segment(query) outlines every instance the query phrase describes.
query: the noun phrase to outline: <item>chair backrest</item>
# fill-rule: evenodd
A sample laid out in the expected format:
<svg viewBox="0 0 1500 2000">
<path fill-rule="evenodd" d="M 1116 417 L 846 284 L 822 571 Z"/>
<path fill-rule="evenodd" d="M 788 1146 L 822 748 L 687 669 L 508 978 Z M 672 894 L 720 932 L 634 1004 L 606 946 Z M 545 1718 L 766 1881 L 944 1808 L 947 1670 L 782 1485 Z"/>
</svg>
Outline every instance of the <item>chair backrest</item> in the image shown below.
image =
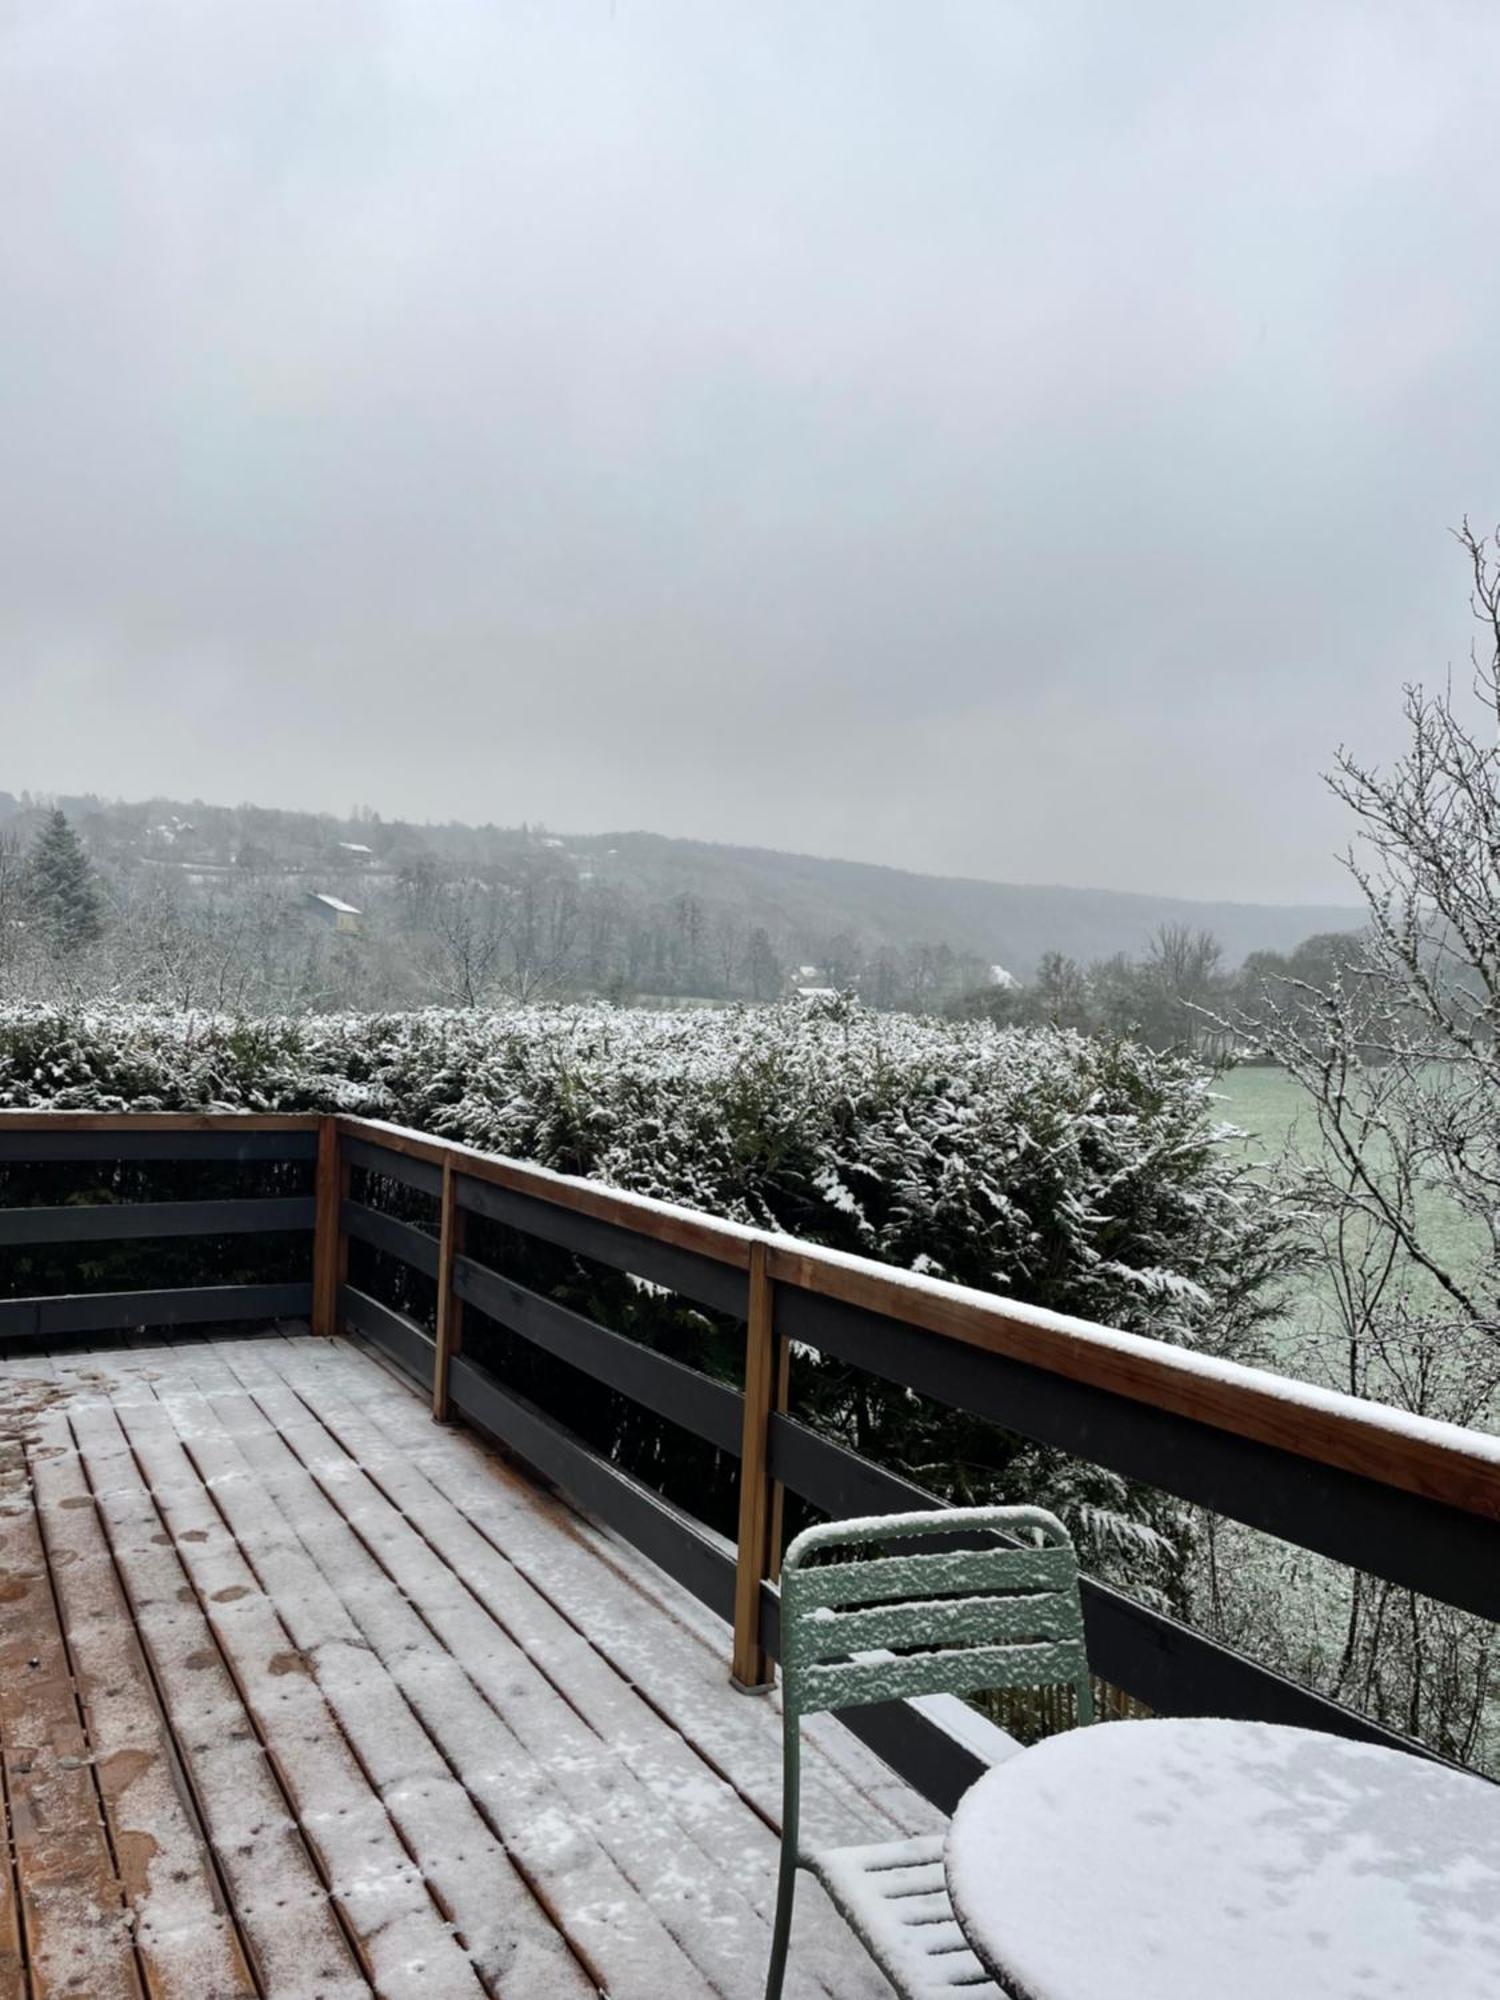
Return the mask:
<svg viewBox="0 0 1500 2000">
<path fill-rule="evenodd" d="M 1093 1709 L 1074 1551 L 1066 1531 L 1054 1516 L 1039 1508 L 1000 1506 L 905 1514 L 816 1526 L 799 1535 L 786 1550 L 781 1575 L 781 1657 L 784 1709 L 791 1732 L 799 1715 L 920 1694 L 1072 1684 L 1079 1723 L 1092 1721 Z M 982 1531 L 1002 1538 L 989 1545 L 882 1555 L 871 1550 L 911 1537 L 971 1536 Z"/>
</svg>

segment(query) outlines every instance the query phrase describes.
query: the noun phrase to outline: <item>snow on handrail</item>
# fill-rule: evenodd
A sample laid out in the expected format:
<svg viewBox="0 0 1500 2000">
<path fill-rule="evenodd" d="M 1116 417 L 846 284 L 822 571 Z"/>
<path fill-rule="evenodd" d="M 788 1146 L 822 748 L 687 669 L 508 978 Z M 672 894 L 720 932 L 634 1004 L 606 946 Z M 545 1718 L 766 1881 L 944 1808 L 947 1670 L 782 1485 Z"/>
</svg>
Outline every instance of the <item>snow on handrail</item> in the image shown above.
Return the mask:
<svg viewBox="0 0 1500 2000">
<path fill-rule="evenodd" d="M 1019 1302 L 849 1253 L 757 1230 L 709 1214 L 376 1121 L 340 1116 L 340 1131 L 512 1189 L 735 1266 L 747 1268 L 752 1245 L 764 1244 L 769 1278 L 1043 1370 L 1483 1517 L 1500 1519 L 1500 1438 L 1402 1411 L 1394 1407 Z"/>
<path fill-rule="evenodd" d="M 308 1131 L 322 1128 L 498 1186 L 747 1272 L 757 1245 L 761 1246 L 769 1279 L 1159 1410 L 1490 1519 L 1500 1520 L 1500 1438 L 1318 1386 L 817 1245 L 381 1121 L 342 1114 L 246 1112 L 226 1108 L 187 1112 L 112 1113 L 65 1110 L 0 1110 L 0 1131 Z"/>
</svg>

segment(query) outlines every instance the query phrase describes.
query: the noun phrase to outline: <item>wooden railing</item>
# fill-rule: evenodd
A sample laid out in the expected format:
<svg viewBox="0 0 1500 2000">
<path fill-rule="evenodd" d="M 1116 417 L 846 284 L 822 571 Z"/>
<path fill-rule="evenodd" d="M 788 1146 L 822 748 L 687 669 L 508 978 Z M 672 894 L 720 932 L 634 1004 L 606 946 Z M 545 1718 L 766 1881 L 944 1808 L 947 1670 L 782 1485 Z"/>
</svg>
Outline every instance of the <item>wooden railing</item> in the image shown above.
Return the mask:
<svg viewBox="0 0 1500 2000">
<path fill-rule="evenodd" d="M 0 1208 L 0 1267 L 8 1250 L 87 1243 L 114 1244 L 296 1232 L 305 1234 L 307 1277 L 274 1283 L 232 1284 L 17 1298 L 0 1295 L 0 1337 L 56 1337 L 110 1332 L 136 1326 L 167 1326 L 305 1315 L 312 1309 L 311 1269 L 316 1216 L 314 1195 L 310 1193 L 170 1201 L 120 1200 Z M 320 1121 L 316 1116 L 225 1114 L 132 1114 L 0 1112 L 0 1170 L 19 1164 L 42 1167 L 73 1164 L 163 1166 L 303 1168 L 308 1184 L 318 1155 Z"/>
<path fill-rule="evenodd" d="M 130 1117 L 0 1112 L 0 1161 L 73 1159 L 317 1161 L 313 1193 L 276 1199 L 0 1210 L 0 1244 L 306 1228 L 308 1276 L 293 1283 L 0 1301 L 0 1335 L 45 1336 L 123 1327 L 309 1314 L 317 1334 L 353 1329 L 423 1386 L 438 1417 L 470 1421 L 635 1545 L 732 1625 L 732 1674 L 746 1688 L 767 1685 L 778 1649 L 777 1569 L 784 1493 L 836 1518 L 943 1503 L 803 1424 L 787 1410 L 788 1356 L 793 1343 L 1332 1559 L 1490 1619 L 1500 1619 L 1500 1439 L 1435 1424 L 1368 1403 L 638 1197 L 374 1121 L 345 1117 Z M 1085 1583 L 1090 1658 L 1102 1679 L 1157 1714 L 1212 1713 L 1300 1723 L 1377 1741 L 1400 1741 L 1370 1721 L 1102 1583 Z M 732 1540 L 629 1474 L 464 1351 L 464 1316 L 472 1311 L 527 1348 L 562 1360 L 739 1462 L 737 1535 Z M 663 1288 L 745 1327 L 745 1364 L 739 1388 L 601 1325 L 469 1254 L 464 1231 L 475 1217 Z M 979 1770 L 973 1748 L 933 1704 L 894 1704 L 843 1718 L 934 1800 L 949 1806 Z M 351 1243 L 383 1253 L 436 1287 L 435 1330 L 348 1279 Z M 355 1172 L 367 1192 L 391 1184 L 431 1205 L 426 1227 L 352 1194 Z"/>
</svg>

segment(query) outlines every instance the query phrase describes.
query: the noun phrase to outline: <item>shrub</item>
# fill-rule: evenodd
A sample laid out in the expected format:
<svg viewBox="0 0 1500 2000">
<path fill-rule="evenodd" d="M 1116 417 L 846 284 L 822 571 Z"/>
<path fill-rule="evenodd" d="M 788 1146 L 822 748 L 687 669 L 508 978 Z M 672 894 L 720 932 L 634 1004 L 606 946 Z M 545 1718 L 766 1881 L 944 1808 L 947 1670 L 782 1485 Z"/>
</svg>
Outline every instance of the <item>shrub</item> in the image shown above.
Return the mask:
<svg viewBox="0 0 1500 2000">
<path fill-rule="evenodd" d="M 0 1104 L 109 1109 L 341 1109 L 399 1122 L 615 1185 L 1174 1342 L 1240 1352 L 1275 1305 L 1275 1281 L 1290 1259 L 1276 1211 L 1223 1140 L 1206 1074 L 1189 1060 L 1063 1031 L 878 1015 L 840 999 L 725 1012 L 649 1013 L 575 1006 L 251 1022 L 108 1007 L 76 1016 L 32 1009 L 0 1014 Z M 955 1497 L 1043 1493 L 1071 1519 L 1100 1560 L 1123 1549 L 1137 1584 L 1174 1598 L 1187 1536 L 1183 1512 L 952 1413 L 803 1357 L 796 1386 L 806 1413 L 822 1427 Z M 585 1288 L 591 1307 L 680 1352 L 702 1316 L 665 1314 L 619 1281 L 591 1275 Z"/>
</svg>

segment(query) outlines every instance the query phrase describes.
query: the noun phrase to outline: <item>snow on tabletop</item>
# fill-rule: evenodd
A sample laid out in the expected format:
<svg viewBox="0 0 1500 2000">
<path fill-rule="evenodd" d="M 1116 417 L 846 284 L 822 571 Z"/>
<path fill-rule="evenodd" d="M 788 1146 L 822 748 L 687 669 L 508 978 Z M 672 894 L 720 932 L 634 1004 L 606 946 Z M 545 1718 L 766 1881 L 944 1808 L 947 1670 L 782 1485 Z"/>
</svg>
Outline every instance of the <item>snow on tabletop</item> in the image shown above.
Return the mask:
<svg viewBox="0 0 1500 2000">
<path fill-rule="evenodd" d="M 1500 1791 L 1480 1779 L 1412 1756 L 1305 1731 L 1256 1724 L 1199 1720 L 1114 1723 L 1055 1736 L 980 1781 L 961 1803 L 948 1836 L 947 1869 L 957 1915 L 1026 2000 L 1474 2000 L 1500 2000 Z"/>
</svg>

